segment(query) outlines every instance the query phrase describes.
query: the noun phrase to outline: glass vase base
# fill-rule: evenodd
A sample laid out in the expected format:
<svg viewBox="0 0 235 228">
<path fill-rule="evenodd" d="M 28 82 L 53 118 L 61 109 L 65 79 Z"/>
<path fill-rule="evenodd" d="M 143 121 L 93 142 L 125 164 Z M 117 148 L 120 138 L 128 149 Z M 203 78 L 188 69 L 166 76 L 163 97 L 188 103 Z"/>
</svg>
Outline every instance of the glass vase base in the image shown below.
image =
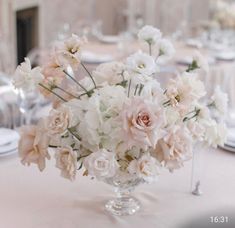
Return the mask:
<svg viewBox="0 0 235 228">
<path fill-rule="evenodd" d="M 140 203 L 136 198 L 132 197 L 121 197 L 123 198 L 118 198 L 109 200 L 105 205 L 106 210 L 110 213 L 114 215 L 121 216 L 132 215 L 136 213 L 140 208 Z"/>
</svg>

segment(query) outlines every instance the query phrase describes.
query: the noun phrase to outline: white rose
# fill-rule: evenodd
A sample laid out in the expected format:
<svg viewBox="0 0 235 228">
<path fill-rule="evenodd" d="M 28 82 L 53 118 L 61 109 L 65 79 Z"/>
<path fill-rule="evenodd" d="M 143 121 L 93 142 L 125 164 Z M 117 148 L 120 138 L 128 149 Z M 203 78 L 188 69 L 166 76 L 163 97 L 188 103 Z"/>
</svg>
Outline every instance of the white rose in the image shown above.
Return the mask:
<svg viewBox="0 0 235 228">
<path fill-rule="evenodd" d="M 25 58 L 25 62 L 22 62 L 17 68 L 14 74 L 13 81 L 14 86 L 19 89 L 21 89 L 26 92 L 29 92 L 34 90 L 38 84 L 40 82 L 43 80 L 43 76 L 41 73 L 41 69 L 40 67 L 36 67 L 32 69 L 31 66 L 30 60 L 27 58 Z"/>
<path fill-rule="evenodd" d="M 150 76 L 157 72 L 157 66 L 153 57 L 140 51 L 139 51 L 134 54 L 128 57 L 126 61 L 127 66 L 133 73 L 140 74 L 146 76 Z"/>
<path fill-rule="evenodd" d="M 150 154 L 144 154 L 140 159 L 136 160 L 132 160 L 129 165 L 127 169 L 130 174 L 133 174 L 138 176 L 136 177 L 143 179 L 147 182 L 151 182 L 155 180 L 157 180 L 159 173 L 159 169 L 160 165 L 158 161 L 154 158 L 149 155 Z"/>
<path fill-rule="evenodd" d="M 151 45 L 153 45 L 157 43 L 161 37 L 162 35 L 159 29 L 155 28 L 152 26 L 147 25 L 145 26 L 141 29 L 140 30 L 138 34 L 138 36 L 139 40 L 144 41 Z"/>
<path fill-rule="evenodd" d="M 65 147 L 57 149 L 55 155 L 56 163 L 56 167 L 60 169 L 61 171 L 61 176 L 65 178 L 69 179 L 73 181 L 75 179 L 77 167 L 77 152 L 73 150 L 73 148 L 69 146 L 65 146 Z"/>
<path fill-rule="evenodd" d="M 107 150 L 103 149 L 100 150 L 92 153 L 87 157 L 86 157 L 84 161 L 84 165 L 87 170 L 89 175 L 94 176 L 98 179 L 101 179 L 113 177 L 116 173 L 119 167 L 119 166 L 116 160 L 115 155 L 113 152 L 108 152 Z"/>
</svg>

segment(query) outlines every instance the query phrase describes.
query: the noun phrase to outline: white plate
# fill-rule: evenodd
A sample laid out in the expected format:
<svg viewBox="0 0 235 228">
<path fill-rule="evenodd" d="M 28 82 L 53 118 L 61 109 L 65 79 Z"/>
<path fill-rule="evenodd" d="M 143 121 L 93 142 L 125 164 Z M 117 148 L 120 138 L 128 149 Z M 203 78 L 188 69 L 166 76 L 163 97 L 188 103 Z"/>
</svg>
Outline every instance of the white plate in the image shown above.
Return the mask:
<svg viewBox="0 0 235 228">
<path fill-rule="evenodd" d="M 18 140 L 19 138 L 19 133 L 18 135 L 17 131 L 11 129 L 5 128 L 0 128 L 0 147 L 9 143 L 15 140 Z"/>
<path fill-rule="evenodd" d="M 0 158 L 9 156 L 17 153 L 19 151 L 16 149 L 14 150 L 12 150 L 6 153 L 1 154 L 0 152 Z"/>
<path fill-rule="evenodd" d="M 3 154 L 11 152 L 12 150 L 16 150 L 18 147 L 18 142 L 19 140 L 17 139 L 13 141 L 8 143 L 9 144 L 6 144 L 2 146 L 0 146 L 0 154 Z"/>
<path fill-rule="evenodd" d="M 110 43 L 111 44 L 120 42 L 120 37 L 118 36 L 107 35 L 103 36 L 100 36 L 99 39 L 100 41 L 106 43 Z"/>
<path fill-rule="evenodd" d="M 94 64 L 98 64 L 112 61 L 114 60 L 112 55 L 106 54 L 101 54 L 95 53 L 88 51 L 83 51 L 81 55 L 81 58 L 83 62 Z"/>
<path fill-rule="evenodd" d="M 192 47 L 198 48 L 202 48 L 203 46 L 202 42 L 196 39 L 187 39 L 185 42 L 187 46 Z"/>
<path fill-rule="evenodd" d="M 231 147 L 225 144 L 224 146 L 218 146 L 221 148 L 227 151 L 229 151 L 235 153 L 235 147 Z"/>
<path fill-rule="evenodd" d="M 176 62 L 177 63 L 183 65 L 188 65 L 192 63 L 193 57 L 191 56 L 185 56 L 187 57 L 177 59 Z M 215 59 L 211 57 L 208 57 L 207 60 L 209 65 L 211 65 L 215 63 Z"/>
<path fill-rule="evenodd" d="M 218 52 L 214 54 L 215 58 L 219 60 L 228 61 L 230 61 L 235 60 L 235 52 L 233 51 L 221 51 L 223 52 Z"/>
</svg>

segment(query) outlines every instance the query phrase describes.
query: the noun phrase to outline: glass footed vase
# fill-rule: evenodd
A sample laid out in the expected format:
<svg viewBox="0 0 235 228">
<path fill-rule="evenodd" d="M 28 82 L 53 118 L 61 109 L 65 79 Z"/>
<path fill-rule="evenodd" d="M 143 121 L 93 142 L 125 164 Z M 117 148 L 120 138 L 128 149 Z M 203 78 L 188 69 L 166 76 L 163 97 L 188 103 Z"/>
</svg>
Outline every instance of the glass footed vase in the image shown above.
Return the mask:
<svg viewBox="0 0 235 228">
<path fill-rule="evenodd" d="M 111 214 L 120 216 L 131 215 L 135 213 L 139 210 L 141 205 L 139 201 L 134 197 L 131 195 L 136 186 L 138 186 L 142 181 L 141 179 L 137 178 L 129 178 L 131 179 L 124 178 L 120 177 L 122 176 L 117 175 L 117 176 L 110 178 L 109 178 L 104 181 L 108 184 L 113 186 L 116 194 L 115 198 L 109 200 L 105 205 L 106 210 Z"/>
</svg>

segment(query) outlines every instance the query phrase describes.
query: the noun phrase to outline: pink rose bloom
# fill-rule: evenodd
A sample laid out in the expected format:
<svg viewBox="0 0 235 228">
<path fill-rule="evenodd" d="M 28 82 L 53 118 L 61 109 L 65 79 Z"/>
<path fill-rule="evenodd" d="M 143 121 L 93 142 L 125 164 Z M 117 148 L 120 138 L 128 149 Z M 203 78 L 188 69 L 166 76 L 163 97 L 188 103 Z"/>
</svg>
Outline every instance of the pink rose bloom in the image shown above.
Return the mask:
<svg viewBox="0 0 235 228">
<path fill-rule="evenodd" d="M 171 171 L 172 171 L 179 168 L 183 166 L 184 161 L 185 161 L 191 158 L 192 150 L 192 139 L 189 132 L 185 127 L 179 126 L 174 126 L 169 129 L 168 130 L 168 134 L 160 140 L 159 140 L 158 144 L 153 153 L 160 162 L 167 168 Z"/>
<path fill-rule="evenodd" d="M 56 160 L 56 167 L 60 169 L 61 171 L 61 176 L 65 178 L 70 179 L 71 181 L 75 180 L 77 168 L 77 152 L 72 149 L 72 147 L 68 146 L 65 147 L 57 149 L 55 156 Z"/>
<path fill-rule="evenodd" d="M 21 159 L 22 164 L 26 164 L 29 165 L 32 163 L 37 164 L 38 167 L 41 172 L 45 169 L 45 164 L 46 158 L 50 160 L 50 156 L 48 152 L 49 138 L 45 132 L 45 130 L 43 126 L 44 125 L 43 121 L 40 121 L 38 125 L 39 126 L 30 125 L 32 126 L 23 126 L 20 131 L 21 135 L 21 139 L 20 139 L 18 148 L 19 152 L 19 155 L 22 160 Z"/>
<path fill-rule="evenodd" d="M 123 123 L 122 128 L 122 135 L 124 136 L 123 140 L 126 146 L 126 149 L 130 149 L 134 146 L 138 146 L 145 150 L 149 147 L 155 147 L 159 139 L 165 134 L 163 129 L 165 121 L 164 113 L 162 112 L 162 108 L 156 104 L 148 102 L 144 100 L 139 97 L 135 97 L 130 100 L 130 102 L 124 105 L 123 110 L 120 114 Z"/>
</svg>

